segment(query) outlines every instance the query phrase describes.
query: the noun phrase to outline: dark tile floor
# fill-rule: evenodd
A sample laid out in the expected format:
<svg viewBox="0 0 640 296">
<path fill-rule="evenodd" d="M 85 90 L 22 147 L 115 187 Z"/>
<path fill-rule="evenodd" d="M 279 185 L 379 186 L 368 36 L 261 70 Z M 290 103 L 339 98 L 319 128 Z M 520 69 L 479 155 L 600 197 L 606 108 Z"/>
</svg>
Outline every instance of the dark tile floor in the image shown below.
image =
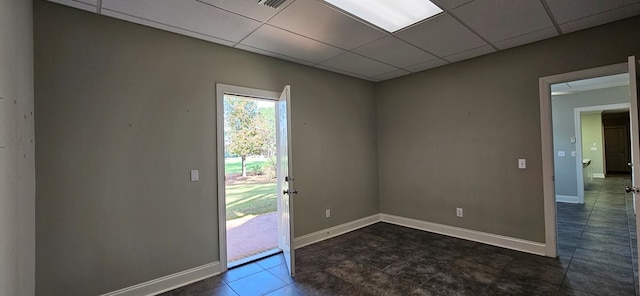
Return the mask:
<svg viewBox="0 0 640 296">
<path fill-rule="evenodd" d="M 625 196 L 623 189 L 629 177 L 596 179 L 587 189 L 584 205 L 558 203 L 559 258 L 549 258 L 504 249 L 384 223 L 380 223 L 296 250 L 297 274 L 294 280 L 288 276 L 282 255 L 276 255 L 232 269 L 223 274 L 162 294 L 162 296 L 193 295 L 451 295 L 636 295 L 636 285 L 633 266 L 637 266 L 635 222 L 629 196 Z"/>
</svg>

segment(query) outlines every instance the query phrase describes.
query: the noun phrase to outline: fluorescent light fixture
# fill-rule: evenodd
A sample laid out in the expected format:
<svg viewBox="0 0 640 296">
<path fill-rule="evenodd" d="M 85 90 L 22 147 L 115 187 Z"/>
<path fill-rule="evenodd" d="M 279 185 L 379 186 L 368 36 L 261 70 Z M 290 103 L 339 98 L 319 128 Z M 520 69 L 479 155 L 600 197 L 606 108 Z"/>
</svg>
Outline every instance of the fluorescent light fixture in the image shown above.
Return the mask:
<svg viewBox="0 0 640 296">
<path fill-rule="evenodd" d="M 440 8 L 428 0 L 328 0 L 323 0 L 372 24 L 392 33 L 442 12 Z"/>
</svg>

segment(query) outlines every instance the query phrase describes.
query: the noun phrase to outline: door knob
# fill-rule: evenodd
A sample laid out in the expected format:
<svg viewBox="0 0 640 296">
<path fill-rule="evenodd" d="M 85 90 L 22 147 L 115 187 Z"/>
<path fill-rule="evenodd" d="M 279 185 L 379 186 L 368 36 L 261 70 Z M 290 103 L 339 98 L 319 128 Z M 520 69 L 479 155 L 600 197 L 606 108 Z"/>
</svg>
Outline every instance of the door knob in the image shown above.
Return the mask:
<svg viewBox="0 0 640 296">
<path fill-rule="evenodd" d="M 630 167 L 633 167 L 633 165 L 630 161 L 627 165 Z"/>
<path fill-rule="evenodd" d="M 298 193 L 298 191 L 296 190 L 284 190 L 283 193 L 284 194 L 294 195 Z"/>
<path fill-rule="evenodd" d="M 625 192 L 628 193 L 640 193 L 640 189 L 639 189 L 635 187 L 631 187 L 627 185 L 625 188 Z"/>
</svg>

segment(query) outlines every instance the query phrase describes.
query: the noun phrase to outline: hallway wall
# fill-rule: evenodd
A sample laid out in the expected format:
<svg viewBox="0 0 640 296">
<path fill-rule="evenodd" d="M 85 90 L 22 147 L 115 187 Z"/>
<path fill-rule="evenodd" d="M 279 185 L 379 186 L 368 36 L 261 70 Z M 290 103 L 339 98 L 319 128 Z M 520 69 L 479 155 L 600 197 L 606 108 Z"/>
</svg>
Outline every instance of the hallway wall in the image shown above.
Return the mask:
<svg viewBox="0 0 640 296">
<path fill-rule="evenodd" d="M 27 296 L 34 294 L 35 276 L 35 193 L 34 151 L 33 80 L 33 44 L 32 1 L 0 1 L 0 295 Z"/>
<path fill-rule="evenodd" d="M 575 151 L 576 147 L 575 143 L 571 143 L 570 138 L 576 136 L 575 131 L 574 108 L 583 107 L 612 104 L 625 103 L 629 102 L 629 86 L 614 87 L 581 92 L 573 94 L 554 96 L 552 98 L 552 109 L 554 157 L 555 192 L 557 196 L 566 196 L 577 197 L 578 193 L 577 178 L 583 178 L 577 172 L 575 157 L 570 157 L 570 151 Z M 567 157 L 558 157 L 558 151 L 567 151 Z M 599 151 L 602 152 L 602 147 L 599 147 Z"/>
</svg>

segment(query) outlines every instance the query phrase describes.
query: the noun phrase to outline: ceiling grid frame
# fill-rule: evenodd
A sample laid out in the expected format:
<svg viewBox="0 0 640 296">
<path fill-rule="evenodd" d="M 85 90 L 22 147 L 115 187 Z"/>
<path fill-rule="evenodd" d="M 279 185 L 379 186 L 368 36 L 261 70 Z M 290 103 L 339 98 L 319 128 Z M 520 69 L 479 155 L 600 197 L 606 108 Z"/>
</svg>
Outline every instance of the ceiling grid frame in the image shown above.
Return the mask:
<svg viewBox="0 0 640 296">
<path fill-rule="evenodd" d="M 593 0 L 586 3 L 581 0 L 538 0 L 544 11 L 536 8 L 536 16 L 528 19 L 529 23 L 518 24 L 518 16 L 506 15 L 504 10 L 494 15 L 506 21 L 505 25 L 516 26 L 512 31 L 496 27 L 496 20 L 486 23 L 471 14 L 474 9 L 481 9 L 489 19 L 495 14 L 487 8 L 493 6 L 483 0 L 432 0 L 443 12 L 392 33 L 379 28 L 322 0 L 288 0 L 272 14 L 253 5 L 265 8 L 254 0 L 236 0 L 227 4 L 220 0 L 185 0 L 178 3 L 154 0 L 47 0 L 60 4 L 176 33 L 235 48 L 372 81 L 383 81 L 538 41 L 633 16 L 640 15 L 640 0 Z M 360 26 L 348 29 L 332 29 L 305 24 L 314 18 L 298 20 L 307 27 L 300 32 L 314 32 L 316 38 L 277 26 L 272 23 L 295 4 L 301 7 L 315 7 L 319 4 L 335 12 L 323 10 L 306 13 L 318 17 L 329 16 L 340 24 Z M 442 35 L 461 30 L 465 31 L 460 40 L 455 40 L 456 36 L 444 36 L 452 43 L 438 47 L 426 46 L 430 42 L 425 39 L 419 41 L 421 31 L 434 22 L 435 17 L 446 15 L 451 18 L 444 25 L 457 25 L 460 29 L 445 27 Z M 243 42 L 260 32 L 265 25 L 278 29 L 269 34 L 285 34 L 278 38 L 290 42 L 305 40 L 322 47 L 304 55 L 305 46 L 293 44 L 281 44 L 270 49 L 252 46 Z M 230 24 L 220 23 L 222 27 L 206 29 L 198 26 L 205 24 L 217 24 L 218 19 L 196 19 L 205 17 L 208 12 L 198 13 L 197 5 L 204 5 L 210 8 L 212 13 L 241 24 L 237 30 Z M 178 8 L 185 16 L 171 15 L 172 11 L 162 11 L 163 7 Z M 350 41 L 348 31 L 357 36 L 358 32 L 369 32 L 367 36 Z M 397 53 L 406 55 L 393 58 L 394 44 L 398 46 Z M 492 27 L 503 31 L 484 36 Z M 337 58 L 343 55 L 358 56 L 355 60 Z M 541 18 L 544 13 L 551 21 L 545 25 Z M 233 32 L 228 34 L 220 31 L 225 25 Z M 116 10 L 110 10 L 108 3 L 117 3 Z M 317 53 L 327 56 L 320 59 L 311 57 Z M 293 34 L 298 37 L 287 39 L 286 34 Z M 127 8 L 137 6 L 138 13 Z M 405 34 L 396 34 L 408 30 L 414 32 Z M 264 39 L 263 35 L 261 42 L 276 42 Z M 392 69 L 381 74 L 380 69 Z M 349 41 L 339 44 L 335 44 L 338 40 Z M 340 64 L 331 63 L 336 57 Z M 286 17 L 300 17 L 289 13 Z M 378 32 L 378 36 L 369 34 L 374 31 Z M 153 12 L 144 11 L 146 6 Z M 344 34 L 337 37 L 329 34 Z M 296 24 L 291 20 L 286 20 L 290 24 Z M 437 53 L 431 49 L 439 48 Z M 432 37 L 438 32 L 431 32 Z M 313 2 L 315 6 L 307 6 Z"/>
</svg>

